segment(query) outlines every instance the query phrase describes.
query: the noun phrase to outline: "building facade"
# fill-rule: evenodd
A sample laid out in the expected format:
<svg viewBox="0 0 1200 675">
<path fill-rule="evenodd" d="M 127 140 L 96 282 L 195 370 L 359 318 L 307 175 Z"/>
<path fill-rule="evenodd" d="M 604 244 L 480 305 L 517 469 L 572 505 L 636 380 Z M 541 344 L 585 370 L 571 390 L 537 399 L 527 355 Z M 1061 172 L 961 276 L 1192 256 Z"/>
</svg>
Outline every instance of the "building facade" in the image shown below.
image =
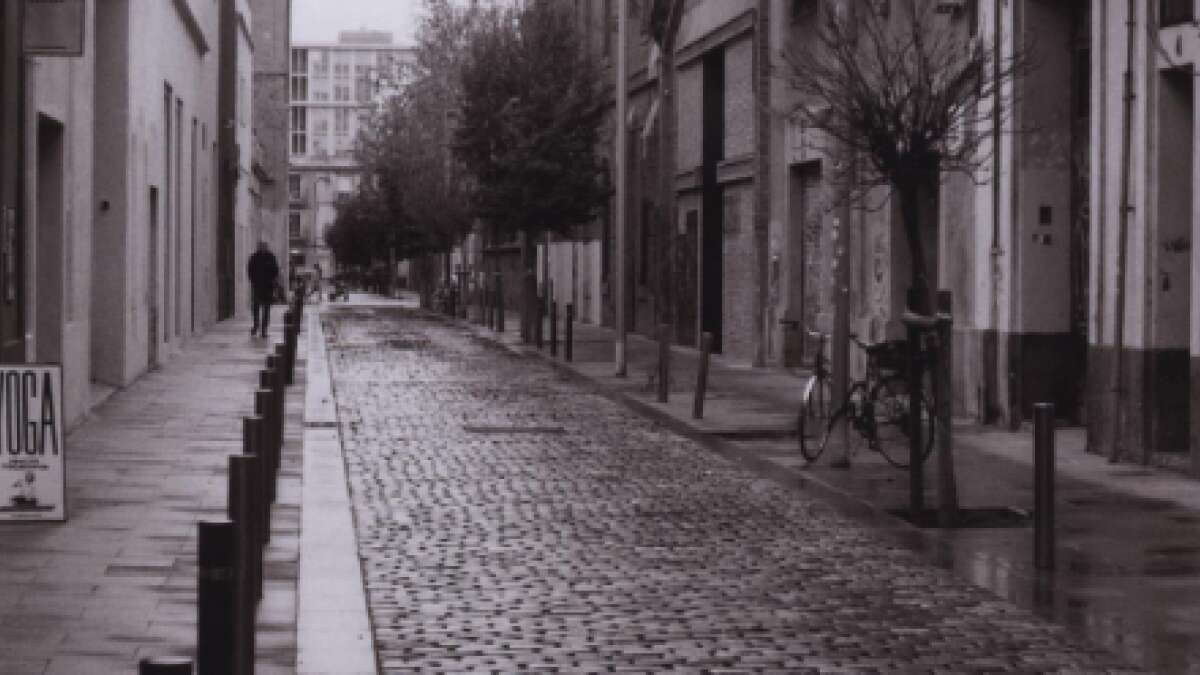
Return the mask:
<svg viewBox="0 0 1200 675">
<path fill-rule="evenodd" d="M 289 136 L 290 171 L 287 178 L 289 250 L 293 268 L 326 277 L 334 272 L 334 259 L 324 240 L 325 233 L 336 217 L 336 205 L 355 191 L 360 170 L 354 156 L 355 140 L 359 129 L 368 118 L 378 97 L 386 92 L 390 82 L 398 81 L 404 67 L 413 57 L 412 49 L 395 46 L 390 33 L 374 31 L 342 31 L 336 43 L 297 43 L 291 46 L 289 96 L 290 105 Z"/>
<path fill-rule="evenodd" d="M 254 49 L 252 89 L 252 144 L 250 185 L 251 191 L 250 242 L 265 241 L 276 255 L 287 278 L 289 237 L 288 226 L 289 200 L 287 180 L 289 163 L 289 109 L 288 88 L 289 84 L 291 0 L 251 0 L 253 45 Z"/>
<path fill-rule="evenodd" d="M 52 54 L 23 43 L 23 35 L 42 35 L 22 28 L 41 10 L 22 2 L 4 2 L 0 46 L 0 301 L 0 357 L 7 362 L 51 362 L 63 364 L 64 410 L 70 424 L 76 424 L 105 393 L 126 384 L 167 359 L 222 316 L 219 297 L 230 275 L 220 276 L 218 208 L 222 190 L 234 190 L 238 181 L 224 182 L 236 144 L 223 150 L 219 141 L 223 105 L 235 113 L 250 91 L 248 69 L 245 87 L 220 90 L 223 63 L 252 64 L 249 5 L 243 0 L 180 0 L 168 3 L 155 0 L 83 0 L 54 15 L 80 21 L 64 34 L 82 36 L 79 47 Z M 251 113 L 247 103 L 242 119 L 248 134 Z M 229 257 L 245 254 L 234 247 Z"/>
<path fill-rule="evenodd" d="M 1200 215 L 1194 196 L 1194 110 L 1191 78 L 1198 46 L 1187 30 L 1195 11 L 1191 0 L 1133 3 L 1137 15 L 1127 22 L 1125 3 L 1039 0 L 965 0 L 937 3 L 938 29 L 985 41 L 1001 60 L 1024 53 L 1035 67 L 979 104 L 983 124 L 979 168 L 973 177 L 947 173 L 929 209 L 926 251 L 937 287 L 951 292 L 955 332 L 955 411 L 1014 428 L 1030 417 L 1033 402 L 1054 401 L 1061 417 L 1088 427 L 1093 451 L 1110 452 L 1115 439 L 1124 453 L 1177 462 L 1200 444 L 1200 406 L 1191 402 L 1200 323 L 1190 288 L 1197 287 L 1190 237 Z M 540 268 L 581 307 L 580 318 L 611 325 L 616 310 L 614 274 L 625 274 L 628 326 L 649 335 L 663 321 L 673 324 L 676 342 L 692 346 L 708 331 L 725 356 L 757 366 L 795 367 L 807 356 L 803 330 L 831 332 L 840 311 L 850 329 L 870 341 L 899 338 L 910 266 L 897 211 L 884 190 L 868 199 L 876 208 L 851 208 L 840 202 L 816 129 L 805 129 L 789 112 L 804 104 L 775 73 L 788 67 L 779 54 L 810 39 L 823 11 L 905 11 L 906 1 L 857 5 L 836 0 L 629 1 L 626 44 L 617 45 L 617 1 L 583 0 L 578 18 L 610 82 L 616 49 L 626 49 L 628 115 L 609 132 L 627 134 L 626 204 L 615 204 L 576 241 L 550 244 Z M 621 208 L 626 220 L 626 250 L 615 251 L 613 214 Z M 1134 90 L 1128 112 L 1123 81 L 1128 70 Z M 863 368 L 862 355 L 851 355 L 851 369 Z M 603 150 L 612 161 L 612 135 Z"/>
</svg>

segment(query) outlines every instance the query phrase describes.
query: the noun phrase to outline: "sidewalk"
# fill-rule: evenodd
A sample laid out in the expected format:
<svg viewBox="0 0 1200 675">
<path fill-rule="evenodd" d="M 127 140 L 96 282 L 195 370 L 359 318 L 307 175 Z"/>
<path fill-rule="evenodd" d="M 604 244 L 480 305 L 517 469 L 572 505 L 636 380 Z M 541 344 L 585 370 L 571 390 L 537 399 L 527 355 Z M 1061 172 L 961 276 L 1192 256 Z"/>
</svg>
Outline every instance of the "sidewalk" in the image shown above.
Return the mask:
<svg viewBox="0 0 1200 675">
<path fill-rule="evenodd" d="M 196 637 L 197 521 L 226 517 L 228 456 L 242 452 L 242 417 L 253 413 L 253 394 L 266 353 L 282 340 L 282 311 L 276 310 L 269 340 L 249 338 L 249 320 L 226 320 L 195 339 L 161 366 L 104 400 L 67 438 L 66 459 L 68 520 L 63 523 L 0 523 L 0 672 L 10 675 L 34 674 L 57 675 L 136 673 L 138 660 L 148 656 L 193 656 Z M 284 453 L 270 543 L 265 560 L 264 598 L 258 612 L 258 673 L 294 673 L 296 646 L 296 583 L 300 502 L 300 393 L 304 388 L 304 349 L 299 350 L 295 385 L 289 390 Z"/>
<path fill-rule="evenodd" d="M 1033 505 L 1032 432 L 999 430 L 960 420 L 955 423 L 955 457 L 961 507 L 1011 509 L 1016 526 L 981 529 L 921 530 L 888 513 L 908 506 L 908 476 L 866 450 L 857 455 L 850 470 L 828 468 L 826 458 L 809 468 L 797 450 L 793 426 L 802 377 L 776 369 L 757 369 L 713 356 L 703 420 L 691 419 L 698 355 L 695 349 L 672 347 L 670 402 L 659 404 L 651 377 L 657 358 L 657 343 L 630 333 L 627 343 L 627 378 L 615 378 L 612 330 L 576 324 L 573 362 L 565 363 L 561 343 L 554 364 L 680 432 L 700 440 L 732 460 L 752 466 L 774 478 L 825 494 L 847 509 L 874 521 L 886 536 L 925 553 L 935 562 L 1019 605 L 1032 610 L 1121 655 L 1132 662 L 1160 672 L 1186 672 L 1200 667 L 1200 481 L 1170 471 L 1127 464 L 1109 464 L 1104 457 L 1086 453 L 1083 429 L 1068 427 L 1057 432 L 1057 571 L 1039 573 L 1032 565 L 1032 528 L 1027 519 Z M 476 335 L 532 357 L 551 360 L 548 341 L 541 351 L 520 343 L 517 316 L 512 312 L 504 334 L 461 319 Z M 936 506 L 934 461 L 930 461 L 926 481 L 926 506 Z"/>
</svg>

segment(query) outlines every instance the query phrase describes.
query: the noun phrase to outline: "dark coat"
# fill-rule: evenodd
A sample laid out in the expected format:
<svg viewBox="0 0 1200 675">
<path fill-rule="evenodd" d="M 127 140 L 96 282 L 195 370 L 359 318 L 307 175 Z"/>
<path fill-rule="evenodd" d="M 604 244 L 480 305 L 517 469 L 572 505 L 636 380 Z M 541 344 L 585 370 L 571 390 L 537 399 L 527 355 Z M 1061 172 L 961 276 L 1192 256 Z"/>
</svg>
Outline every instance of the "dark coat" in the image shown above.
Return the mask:
<svg viewBox="0 0 1200 675">
<path fill-rule="evenodd" d="M 247 272 L 254 293 L 261 296 L 272 294 L 278 282 L 279 268 L 277 260 L 272 252 L 264 250 L 260 250 L 252 254 L 247 265 Z"/>
</svg>

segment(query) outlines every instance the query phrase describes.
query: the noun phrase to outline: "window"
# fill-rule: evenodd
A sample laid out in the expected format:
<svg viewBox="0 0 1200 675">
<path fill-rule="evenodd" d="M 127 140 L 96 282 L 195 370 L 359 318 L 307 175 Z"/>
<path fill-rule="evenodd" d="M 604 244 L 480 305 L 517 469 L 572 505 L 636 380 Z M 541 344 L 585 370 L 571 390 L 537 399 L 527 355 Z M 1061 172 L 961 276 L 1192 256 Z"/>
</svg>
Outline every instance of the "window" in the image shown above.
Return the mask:
<svg viewBox="0 0 1200 675">
<path fill-rule="evenodd" d="M 304 155 L 307 151 L 307 109 L 302 107 L 291 108 L 291 153 L 294 155 Z"/>
<path fill-rule="evenodd" d="M 301 238 L 301 214 L 298 212 L 289 212 L 289 237 L 292 239 L 297 239 Z"/>
<path fill-rule="evenodd" d="M 343 84 L 336 84 L 334 88 L 334 101 L 342 102 L 346 102 L 350 101 L 350 89 L 349 85 Z"/>
<path fill-rule="evenodd" d="M 299 200 L 301 197 L 301 174 L 293 173 L 288 174 L 288 190 L 289 198 L 293 200 Z"/>
<path fill-rule="evenodd" d="M 323 137 L 328 135 L 329 131 L 328 118 L 320 117 L 314 121 L 314 136 Z"/>
<path fill-rule="evenodd" d="M 294 74 L 302 74 L 307 75 L 308 69 L 308 51 L 305 49 L 294 49 L 292 52 L 292 67 L 291 69 Z"/>
<path fill-rule="evenodd" d="M 1192 0 L 1160 0 L 1160 26 L 1165 27 L 1186 23 L 1191 23 L 1194 19 L 1194 9 Z"/>
<path fill-rule="evenodd" d="M 308 97 L 307 76 L 292 75 L 291 80 L 291 101 L 300 102 L 306 101 Z"/>
<path fill-rule="evenodd" d="M 355 100 L 360 103 L 368 103 L 371 97 L 372 91 L 371 81 L 367 77 L 363 77 L 356 80 L 355 87 Z"/>
<path fill-rule="evenodd" d="M 328 53 L 324 51 L 317 51 L 312 54 L 311 62 L 312 70 L 312 76 L 318 78 L 324 78 L 329 76 L 329 62 Z"/>
<path fill-rule="evenodd" d="M 349 122 L 350 110 L 343 108 L 335 110 L 335 135 L 342 137 L 349 135 Z"/>
<path fill-rule="evenodd" d="M 336 63 L 335 62 L 333 72 L 335 79 L 344 80 L 349 79 L 350 75 L 350 64 L 346 63 Z"/>
</svg>

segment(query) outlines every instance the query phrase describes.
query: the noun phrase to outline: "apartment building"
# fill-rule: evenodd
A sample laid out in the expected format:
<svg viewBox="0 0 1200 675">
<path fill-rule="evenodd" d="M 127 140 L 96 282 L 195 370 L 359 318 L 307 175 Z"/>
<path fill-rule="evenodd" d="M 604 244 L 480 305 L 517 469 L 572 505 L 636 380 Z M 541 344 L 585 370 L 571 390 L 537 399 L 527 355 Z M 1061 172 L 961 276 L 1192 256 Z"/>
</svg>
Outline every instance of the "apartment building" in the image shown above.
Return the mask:
<svg viewBox="0 0 1200 675">
<path fill-rule="evenodd" d="M 378 98 L 399 82 L 406 64 L 411 63 L 414 50 L 395 45 L 391 33 L 376 31 L 341 31 L 336 43 L 294 43 L 290 52 L 290 93 L 288 201 L 288 227 L 290 262 L 294 269 L 329 277 L 334 271 L 334 261 L 323 236 L 335 219 L 338 200 L 348 197 L 356 188 L 359 172 L 354 150 L 358 129 L 366 122 Z"/>
</svg>

